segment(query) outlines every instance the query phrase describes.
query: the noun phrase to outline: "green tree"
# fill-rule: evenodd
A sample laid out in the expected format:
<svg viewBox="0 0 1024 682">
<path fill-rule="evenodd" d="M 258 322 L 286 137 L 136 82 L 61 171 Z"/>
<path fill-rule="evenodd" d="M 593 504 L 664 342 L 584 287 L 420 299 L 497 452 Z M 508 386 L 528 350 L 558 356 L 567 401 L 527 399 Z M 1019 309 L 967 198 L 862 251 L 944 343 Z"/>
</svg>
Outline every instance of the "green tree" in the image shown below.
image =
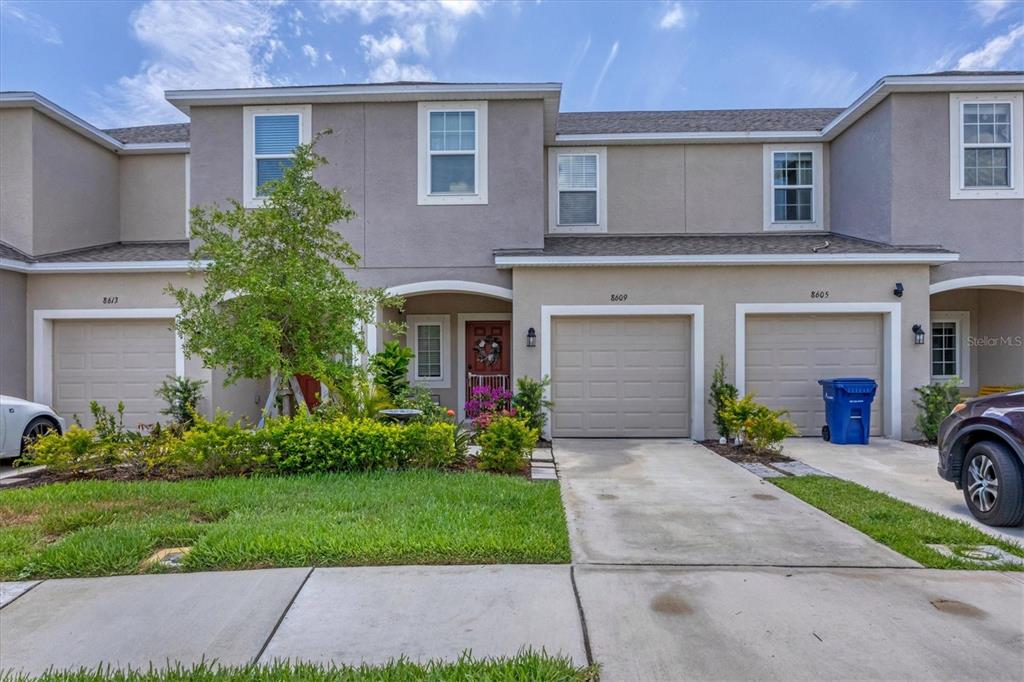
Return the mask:
<svg viewBox="0 0 1024 682">
<path fill-rule="evenodd" d="M 713 372 L 710 393 L 709 403 L 713 409 L 713 420 L 720 438 L 728 438 L 730 434 L 729 425 L 725 413 L 731 402 L 738 398 L 738 389 L 726 381 L 726 365 L 724 356 L 721 356 Z"/>
<path fill-rule="evenodd" d="M 247 209 L 233 199 L 227 208 L 208 206 L 191 209 L 191 233 L 198 243 L 192 255 L 192 277 L 203 276 L 202 290 L 168 285 L 167 292 L 175 297 L 181 310 L 175 321 L 187 354 L 199 356 L 207 366 L 225 368 L 225 386 L 243 378 L 260 379 L 270 376 L 285 378 L 278 392 L 287 395 L 295 374 L 305 374 L 340 388 L 352 379 L 352 351 L 365 352 L 362 325 L 375 320 L 379 305 L 401 308 L 402 301 L 378 289 L 364 289 L 347 277 L 344 270 L 356 268 L 361 258 L 333 226 L 356 216 L 339 189 L 325 187 L 315 180 L 314 171 L 328 161 L 314 151 L 318 139 L 329 130 L 317 135 L 311 144 L 296 147 L 292 166 L 286 169 L 282 179 L 263 185 L 268 194 L 261 208 Z"/>
<path fill-rule="evenodd" d="M 377 384 L 385 389 L 392 400 L 397 400 L 403 393 L 408 386 L 408 371 L 409 365 L 414 356 L 412 349 L 406 347 L 396 340 L 385 342 L 383 351 L 375 354 L 370 358 L 370 366 Z"/>
</svg>

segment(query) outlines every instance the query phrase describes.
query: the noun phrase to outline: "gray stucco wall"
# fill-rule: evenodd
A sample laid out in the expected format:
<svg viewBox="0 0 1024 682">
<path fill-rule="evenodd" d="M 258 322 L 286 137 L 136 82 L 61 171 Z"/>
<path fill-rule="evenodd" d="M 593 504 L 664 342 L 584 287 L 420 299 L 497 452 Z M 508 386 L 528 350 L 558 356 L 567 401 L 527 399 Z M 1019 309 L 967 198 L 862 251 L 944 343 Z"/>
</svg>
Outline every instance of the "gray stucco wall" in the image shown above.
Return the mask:
<svg viewBox="0 0 1024 682">
<path fill-rule="evenodd" d="M 889 241 L 891 236 L 892 163 L 891 134 L 892 98 L 887 98 L 833 141 L 830 146 L 831 158 L 831 226 L 834 231 L 877 241 Z"/>
<path fill-rule="evenodd" d="M 184 154 L 125 155 L 119 158 L 120 172 L 120 232 L 122 241 L 145 241 L 178 240 L 185 238 L 185 158 Z"/>
<path fill-rule="evenodd" d="M 32 254 L 32 109 L 0 109 L 0 239 L 27 253 Z"/>
<path fill-rule="evenodd" d="M 763 225 L 763 145 L 738 144 L 734 145 L 688 145 L 685 150 L 686 174 L 686 233 L 761 232 Z"/>
<path fill-rule="evenodd" d="M 949 137 L 949 93 L 892 94 L 892 236 L 895 243 L 939 244 L 961 254 L 961 263 L 935 268 L 931 276 L 934 282 L 954 276 L 1000 274 L 1007 267 L 1019 274 L 1024 273 L 1024 199 L 951 200 L 949 186 L 950 160 Z"/>
<path fill-rule="evenodd" d="M 26 347 L 27 343 L 26 288 L 26 275 L 0 269 L 0 309 L 4 320 L 0 327 L 0 393 L 27 399 L 27 362 Z"/>
<path fill-rule="evenodd" d="M 544 214 L 543 112 L 540 100 L 489 102 L 489 201 L 488 205 L 417 206 L 417 104 L 411 103 L 335 104 L 313 106 L 313 132 L 331 127 L 335 134 L 322 140 L 319 150 L 330 160 L 317 176 L 326 184 L 340 187 L 359 216 L 339 228 L 364 259 L 358 279 L 374 286 L 435 279 L 463 279 L 508 286 L 511 275 L 493 269 L 494 248 L 539 247 L 542 242 Z M 221 202 L 228 197 L 241 197 L 243 168 L 242 107 L 196 107 L 192 109 L 191 205 Z"/>
<path fill-rule="evenodd" d="M 43 115 L 33 112 L 32 138 L 33 142 L 33 230 L 34 254 L 55 252 L 118 241 L 120 237 L 119 176 L 118 156 Z"/>
</svg>

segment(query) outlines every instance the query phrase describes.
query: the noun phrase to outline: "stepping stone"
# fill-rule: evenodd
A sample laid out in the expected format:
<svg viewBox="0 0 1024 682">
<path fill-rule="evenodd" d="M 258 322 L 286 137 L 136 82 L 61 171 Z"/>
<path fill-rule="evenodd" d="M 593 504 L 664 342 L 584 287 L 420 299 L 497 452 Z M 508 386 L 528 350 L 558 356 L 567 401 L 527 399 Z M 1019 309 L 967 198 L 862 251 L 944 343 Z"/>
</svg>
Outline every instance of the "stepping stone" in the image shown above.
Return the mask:
<svg viewBox="0 0 1024 682">
<path fill-rule="evenodd" d="M 0 480 L 0 487 L 5 486 L 9 486 L 18 484 L 22 483 L 27 479 L 21 478 L 10 477 Z"/>
<path fill-rule="evenodd" d="M 999 547 L 991 545 L 981 545 L 970 547 L 952 547 L 942 544 L 927 544 L 928 547 L 947 557 L 956 558 L 980 565 L 988 565 L 1002 563 L 1008 563 L 1016 565 L 1024 565 L 1024 558 L 1010 553 Z"/>
<path fill-rule="evenodd" d="M 832 477 L 832 475 L 799 461 L 792 461 L 790 462 L 773 462 L 770 466 L 785 472 L 794 476 L 817 476 Z"/>
<path fill-rule="evenodd" d="M 19 597 L 40 583 L 40 581 L 16 581 L 14 582 L 0 582 L 0 609 Z"/>
<path fill-rule="evenodd" d="M 550 448 L 534 448 L 532 456 L 532 460 L 535 462 L 539 461 L 552 462 L 554 461 L 553 453 Z"/>
<path fill-rule="evenodd" d="M 535 469 L 539 468 L 544 469 L 554 469 L 556 465 L 552 462 L 547 462 L 533 460 L 530 465 Z"/>
<path fill-rule="evenodd" d="M 538 480 L 557 480 L 557 475 L 554 469 L 547 469 L 531 468 L 531 480 L 537 481 Z"/>
<path fill-rule="evenodd" d="M 45 467 L 41 465 L 36 465 L 34 466 L 20 467 L 8 469 L 0 471 L 0 480 L 8 480 L 14 478 L 22 478 L 26 475 L 44 469 Z"/>
<path fill-rule="evenodd" d="M 749 463 L 739 462 L 738 465 L 756 475 L 764 479 L 785 476 L 785 474 L 779 471 L 777 471 L 766 465 L 759 463 Z"/>
</svg>

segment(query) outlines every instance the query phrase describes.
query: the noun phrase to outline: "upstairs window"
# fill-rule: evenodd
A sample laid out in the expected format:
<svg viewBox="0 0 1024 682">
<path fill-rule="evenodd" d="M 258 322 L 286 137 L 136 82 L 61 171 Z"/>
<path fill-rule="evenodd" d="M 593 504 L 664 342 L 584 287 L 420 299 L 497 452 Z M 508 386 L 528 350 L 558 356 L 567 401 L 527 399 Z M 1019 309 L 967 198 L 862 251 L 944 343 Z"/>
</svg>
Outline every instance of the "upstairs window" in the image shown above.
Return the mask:
<svg viewBox="0 0 1024 682">
<path fill-rule="evenodd" d="M 254 137 L 256 170 L 255 177 L 255 196 L 262 197 L 267 195 L 267 182 L 283 179 L 285 169 L 293 164 L 294 150 L 299 143 L 300 114 L 282 114 L 280 115 L 255 115 L 254 120 Z"/>
<path fill-rule="evenodd" d="M 813 172 L 813 155 L 810 151 L 790 152 L 773 152 L 773 180 L 774 222 L 813 222 L 813 195 L 814 191 Z"/>
<path fill-rule="evenodd" d="M 1022 96 L 1018 93 L 951 93 L 950 98 L 950 175 L 952 199 L 990 198 L 1024 198 L 1024 185 L 1021 181 L 1022 164 L 1021 143 L 1021 110 Z"/>
<path fill-rule="evenodd" d="M 300 144 L 308 144 L 311 140 L 311 105 L 294 106 L 263 106 L 243 107 L 243 158 L 243 204 L 250 208 L 262 205 L 269 191 L 267 182 L 283 179 L 285 169 L 293 164 L 295 148 Z"/>
<path fill-rule="evenodd" d="M 557 161 L 558 203 L 558 225 L 598 225 L 598 155 L 591 153 L 586 154 L 559 154 Z"/>
<path fill-rule="evenodd" d="M 767 144 L 763 146 L 764 178 L 763 194 L 764 200 L 764 230 L 817 230 L 826 228 L 824 211 L 823 158 L 823 145 L 816 143 L 797 143 L 793 144 Z"/>
<path fill-rule="evenodd" d="M 421 102 L 419 106 L 418 141 L 418 203 L 422 205 L 439 204 L 487 204 L 487 102 Z"/>
</svg>

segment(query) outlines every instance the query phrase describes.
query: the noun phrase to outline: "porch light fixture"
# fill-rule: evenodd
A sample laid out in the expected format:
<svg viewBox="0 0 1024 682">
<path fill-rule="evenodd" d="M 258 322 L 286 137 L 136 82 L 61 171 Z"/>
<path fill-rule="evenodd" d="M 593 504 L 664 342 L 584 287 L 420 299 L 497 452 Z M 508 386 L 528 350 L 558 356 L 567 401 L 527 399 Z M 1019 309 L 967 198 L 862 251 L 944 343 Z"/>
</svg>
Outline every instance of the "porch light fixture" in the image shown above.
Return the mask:
<svg viewBox="0 0 1024 682">
<path fill-rule="evenodd" d="M 897 282 L 893 291 L 893 295 L 898 298 L 902 298 L 904 291 L 904 286 L 902 282 Z"/>
<path fill-rule="evenodd" d="M 923 328 L 920 324 L 914 324 L 912 328 L 912 332 L 914 333 L 914 341 L 916 345 L 923 345 L 925 342 L 925 332 Z"/>
<path fill-rule="evenodd" d="M 532 348 L 536 346 L 536 332 L 534 328 L 530 327 L 527 332 L 526 337 L 526 345 L 528 348 Z"/>
</svg>

